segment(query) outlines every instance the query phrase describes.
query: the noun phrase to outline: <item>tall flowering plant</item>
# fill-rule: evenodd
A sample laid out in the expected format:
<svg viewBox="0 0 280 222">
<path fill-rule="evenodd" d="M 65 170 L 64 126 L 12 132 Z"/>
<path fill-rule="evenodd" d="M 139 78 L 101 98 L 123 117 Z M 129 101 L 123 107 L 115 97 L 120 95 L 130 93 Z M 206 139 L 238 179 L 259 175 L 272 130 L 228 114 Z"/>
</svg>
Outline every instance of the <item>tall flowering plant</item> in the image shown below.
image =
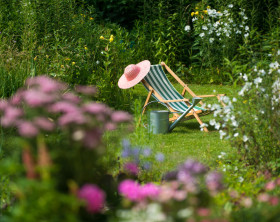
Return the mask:
<svg viewBox="0 0 280 222">
<path fill-rule="evenodd" d="M 14 221 L 39 221 L 47 218 L 49 214 L 56 215 L 57 221 L 65 220 L 76 221 L 79 216 L 94 218 L 99 215 L 106 205 L 110 206 L 117 198 L 114 192 L 115 183 L 108 173 L 109 167 L 113 165 L 106 164 L 104 156 L 108 158 L 105 141 L 102 136 L 108 132 L 116 129 L 122 123 L 131 121 L 131 117 L 128 113 L 121 111 L 114 111 L 104 104 L 92 101 L 96 92 L 96 88 L 89 86 L 76 86 L 73 91 L 65 84 L 45 76 L 38 76 L 27 80 L 25 86 L 19 90 L 9 99 L 0 101 L 1 127 L 6 128 L 12 128 L 20 145 L 22 171 L 18 171 L 11 181 L 14 199 L 10 201 L 11 212 L 7 219 Z M 32 206 L 33 213 L 26 215 L 27 206 Z M 109 156 L 109 162 L 115 162 Z M 54 201 L 56 204 L 50 207 Z M 23 178 L 21 173 L 26 174 Z"/>
</svg>

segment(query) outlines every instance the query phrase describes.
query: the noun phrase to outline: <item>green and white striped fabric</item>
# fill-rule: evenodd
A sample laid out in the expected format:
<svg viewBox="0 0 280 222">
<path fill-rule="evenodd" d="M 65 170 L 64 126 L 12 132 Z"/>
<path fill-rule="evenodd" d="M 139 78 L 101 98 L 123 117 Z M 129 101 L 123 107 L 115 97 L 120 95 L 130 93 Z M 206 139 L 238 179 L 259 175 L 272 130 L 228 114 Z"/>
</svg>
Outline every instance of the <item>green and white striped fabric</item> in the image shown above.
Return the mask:
<svg viewBox="0 0 280 222">
<path fill-rule="evenodd" d="M 153 89 L 164 99 L 167 100 L 184 99 L 184 98 L 173 86 L 168 79 L 161 65 L 151 65 L 151 67 L 149 73 L 145 76 L 144 80 L 149 84 L 150 84 Z M 182 113 L 186 111 L 188 109 L 188 105 L 184 102 L 180 102 L 172 102 L 168 103 L 173 109 L 177 111 Z M 208 111 L 208 110 L 202 108 L 197 106 L 195 106 L 194 110 L 197 111 L 197 110 Z M 158 101 L 160 100 L 153 95 L 155 94 L 152 94 L 154 98 Z M 145 88 L 148 90 L 146 87 Z"/>
</svg>

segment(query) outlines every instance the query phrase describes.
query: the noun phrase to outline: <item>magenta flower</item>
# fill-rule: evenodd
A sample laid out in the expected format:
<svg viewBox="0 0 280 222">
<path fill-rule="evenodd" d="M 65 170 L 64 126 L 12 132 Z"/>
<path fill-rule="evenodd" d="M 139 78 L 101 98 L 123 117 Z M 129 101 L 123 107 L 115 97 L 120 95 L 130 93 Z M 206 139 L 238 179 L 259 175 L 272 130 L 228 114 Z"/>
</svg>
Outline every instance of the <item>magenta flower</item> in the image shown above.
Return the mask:
<svg viewBox="0 0 280 222">
<path fill-rule="evenodd" d="M 75 113 L 79 112 L 79 107 L 77 105 L 67 101 L 60 101 L 58 102 L 57 102 L 53 105 L 50 107 L 50 112 L 58 113 L 62 112 L 63 113 Z"/>
<path fill-rule="evenodd" d="M 143 185 L 140 189 L 140 190 L 142 198 L 149 198 L 153 199 L 157 197 L 158 197 L 160 189 L 159 188 L 159 187 L 151 183 L 150 183 Z"/>
<path fill-rule="evenodd" d="M 126 112 L 122 111 L 116 111 L 112 113 L 111 118 L 113 121 L 118 123 L 122 122 L 126 122 L 132 120 L 132 118 L 130 114 Z"/>
<path fill-rule="evenodd" d="M 129 162 L 125 164 L 124 167 L 125 170 L 134 175 L 136 175 L 140 172 L 139 171 L 137 164 L 132 162 Z"/>
<path fill-rule="evenodd" d="M 86 202 L 87 211 L 90 213 L 97 213 L 101 211 L 103 209 L 105 201 L 106 196 L 103 190 L 102 190 L 98 187 L 96 185 L 90 184 L 85 184 L 78 192 L 78 197 Z"/>
<path fill-rule="evenodd" d="M 24 137 L 30 138 L 36 136 L 39 132 L 38 128 L 31 122 L 27 121 L 20 121 L 17 125 L 19 134 Z"/>
<path fill-rule="evenodd" d="M 140 187 L 140 185 L 135 181 L 128 179 L 121 182 L 118 189 L 120 194 L 121 194 L 128 199 L 132 201 L 137 201 L 141 200 Z"/>
</svg>

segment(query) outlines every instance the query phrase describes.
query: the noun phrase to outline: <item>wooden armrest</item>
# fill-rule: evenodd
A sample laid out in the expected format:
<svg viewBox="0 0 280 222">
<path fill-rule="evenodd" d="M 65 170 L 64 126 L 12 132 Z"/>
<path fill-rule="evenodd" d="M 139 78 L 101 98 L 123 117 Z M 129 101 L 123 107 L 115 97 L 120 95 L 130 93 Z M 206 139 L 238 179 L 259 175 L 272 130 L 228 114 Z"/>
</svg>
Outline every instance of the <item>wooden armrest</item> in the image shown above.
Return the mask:
<svg viewBox="0 0 280 222">
<path fill-rule="evenodd" d="M 189 99 L 177 99 L 173 100 L 163 100 L 159 102 L 163 102 L 166 103 L 171 102 L 179 102 L 184 101 L 189 102 Z"/>
</svg>

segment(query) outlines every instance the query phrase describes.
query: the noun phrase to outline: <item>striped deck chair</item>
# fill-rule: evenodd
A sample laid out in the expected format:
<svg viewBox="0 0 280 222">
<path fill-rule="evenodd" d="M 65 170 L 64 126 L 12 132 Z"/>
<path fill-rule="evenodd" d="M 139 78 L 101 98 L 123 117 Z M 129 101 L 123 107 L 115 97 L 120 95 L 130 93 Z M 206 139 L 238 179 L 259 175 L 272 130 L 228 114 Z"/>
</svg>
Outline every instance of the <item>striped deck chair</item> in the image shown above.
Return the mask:
<svg viewBox="0 0 280 222">
<path fill-rule="evenodd" d="M 171 69 L 163 62 L 158 65 L 152 65 L 149 72 L 142 81 L 143 85 L 148 90 L 148 95 L 143 108 L 142 115 L 143 115 L 151 97 L 152 96 L 159 102 L 165 105 L 173 114 L 169 121 L 173 122 L 178 119 L 180 115 L 186 111 L 191 104 L 189 100 L 183 97 L 187 91 L 192 97 L 198 97 L 202 98 L 209 97 L 216 97 L 222 104 L 224 106 L 223 102 L 219 99 L 225 94 L 211 95 L 196 95 Z M 207 109 L 202 108 L 198 106 L 195 106 L 194 109 L 185 116 L 184 120 L 195 118 L 199 123 L 205 132 L 209 132 L 207 128 L 203 123 L 200 118 L 200 116 L 206 115 L 212 112 Z M 168 79 L 162 67 L 164 67 L 179 83 L 183 87 L 183 91 L 181 95 L 177 90 L 176 90 Z M 202 102 L 199 103 L 202 105 Z"/>
</svg>

